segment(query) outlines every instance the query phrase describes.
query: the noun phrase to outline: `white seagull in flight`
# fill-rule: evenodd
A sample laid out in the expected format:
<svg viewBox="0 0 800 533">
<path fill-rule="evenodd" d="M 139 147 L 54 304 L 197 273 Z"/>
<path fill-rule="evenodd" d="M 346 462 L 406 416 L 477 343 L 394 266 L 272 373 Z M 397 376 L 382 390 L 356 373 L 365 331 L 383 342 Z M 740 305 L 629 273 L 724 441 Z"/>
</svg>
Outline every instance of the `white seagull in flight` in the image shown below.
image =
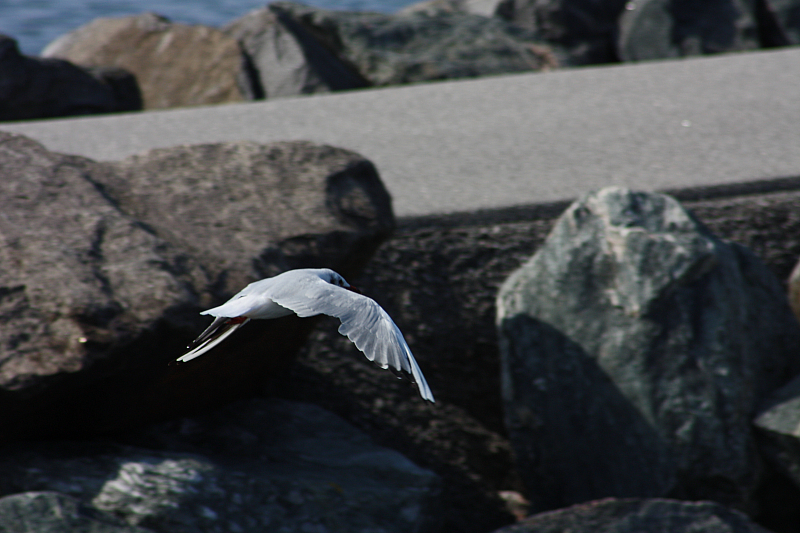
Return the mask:
<svg viewBox="0 0 800 533">
<path fill-rule="evenodd" d="M 285 272 L 277 276 L 251 283 L 224 304 L 200 313 L 216 317 L 209 327 L 188 347 L 192 349 L 176 361 L 189 361 L 207 352 L 252 319 L 271 319 L 294 314 L 300 317 L 308 317 L 323 314 L 339 318 L 341 322 L 338 331 L 349 338 L 366 357 L 385 369 L 391 367 L 409 374 L 417 385 L 422 399 L 434 402 L 432 393 L 401 332 L 385 310 L 373 300 L 360 294 L 337 273 L 329 269 L 298 269 Z"/>
</svg>

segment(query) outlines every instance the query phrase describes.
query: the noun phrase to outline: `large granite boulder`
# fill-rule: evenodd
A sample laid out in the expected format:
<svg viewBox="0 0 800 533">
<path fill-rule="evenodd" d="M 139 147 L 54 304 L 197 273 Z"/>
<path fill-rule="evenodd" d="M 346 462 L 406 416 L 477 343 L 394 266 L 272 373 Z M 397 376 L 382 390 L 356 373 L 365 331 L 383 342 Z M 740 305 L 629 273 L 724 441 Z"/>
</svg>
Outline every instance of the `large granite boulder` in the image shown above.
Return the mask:
<svg viewBox="0 0 800 533">
<path fill-rule="evenodd" d="M 242 401 L 205 415 L 158 425 L 135 437 L 140 446 L 83 442 L 61 442 L 13 447 L 0 456 L 0 494 L 27 493 L 32 490 L 60 492 L 78 501 L 79 505 L 123 519 L 125 524 L 164 533 L 214 531 L 260 532 L 265 531 L 349 531 L 424 532 L 437 531 L 439 481 L 436 475 L 417 466 L 398 453 L 375 445 L 368 437 L 334 415 L 316 406 L 279 400 Z M 32 517 L 41 516 L 33 510 L 28 511 Z"/>
<path fill-rule="evenodd" d="M 211 288 L 218 300 L 235 293 L 251 280 L 275 275 L 288 269 L 324 265 L 346 274 L 356 272 L 368 261 L 378 244 L 392 232 L 394 224 L 390 197 L 371 162 L 351 151 L 305 141 L 277 142 L 266 145 L 241 141 L 202 145 L 189 145 L 153 150 L 112 163 L 104 163 L 96 182 L 125 211 L 186 254 L 197 257 L 211 281 Z"/>
<path fill-rule="evenodd" d="M 26 437 L 29 431 L 63 431 L 85 416 L 91 419 L 92 405 L 101 405 L 97 397 L 77 393 L 109 371 L 100 368 L 115 359 L 121 373 L 135 356 L 145 367 L 153 365 L 151 357 L 140 357 L 136 350 L 155 351 L 160 345 L 144 333 L 159 326 L 173 332 L 187 326 L 185 313 L 198 305 L 194 288 L 204 286 L 204 274 L 190 258 L 183 256 L 100 193 L 89 177 L 98 166 L 88 159 L 52 153 L 34 141 L 21 136 L 0 132 L 0 196 L 2 203 L 0 259 L 5 268 L 0 271 L 0 390 L 1 440 Z M 165 344 L 165 350 L 179 350 L 182 343 Z M 64 400 L 69 398 L 71 415 L 63 412 Z M 135 351 L 125 356 L 124 348 Z"/>
<path fill-rule="evenodd" d="M 0 441 L 37 436 L 82 435 L 121 430 L 260 393 L 268 379 L 276 378 L 291 360 L 316 321 L 288 317 L 275 321 L 256 321 L 214 352 L 189 364 L 169 366 L 208 321 L 197 312 L 222 302 L 247 283 L 295 267 L 328 266 L 351 278 L 393 227 L 390 199 L 370 162 L 348 151 L 301 142 L 261 146 L 244 142 L 158 150 L 114 163 L 97 163 L 87 159 L 51 153 L 26 137 L 0 133 L 1 197 L 0 256 L 5 267 L 0 274 Z"/>
<path fill-rule="evenodd" d="M 370 85 L 352 66 L 343 61 L 319 42 L 316 38 L 301 26 L 287 17 L 282 17 L 265 6 L 252 11 L 223 27 L 222 31 L 238 41 L 248 57 L 259 97 L 266 98 L 361 88 Z"/>
<path fill-rule="evenodd" d="M 759 25 L 756 15 L 756 0 L 719 0 L 700 2 L 689 0 L 633 0 L 627 3 L 626 8 L 620 19 L 620 26 L 618 46 L 620 60 L 633 61 L 681 57 L 755 49 L 760 48 Z"/>
<path fill-rule="evenodd" d="M 120 67 L 134 74 L 141 90 L 145 109 L 151 109 L 242 101 L 253 97 L 252 89 L 239 45 L 235 40 L 216 29 L 200 25 L 193 26 L 171 22 L 163 17 L 150 12 L 138 15 L 119 18 L 99 18 L 53 41 L 42 52 L 42 57 L 61 58 L 82 66 L 107 67 Z"/>
<path fill-rule="evenodd" d="M 800 332 L 779 282 L 749 250 L 719 240 L 671 197 L 610 188 L 581 197 L 560 217 L 544 246 L 503 284 L 496 303 L 507 428 L 534 509 L 549 509 L 606 496 L 639 497 L 677 496 L 690 499 L 710 499 L 748 509 L 761 470 L 750 427 L 758 403 L 797 373 Z"/>
<path fill-rule="evenodd" d="M 314 8 L 291 2 L 274 2 L 267 7 L 283 21 L 297 25 L 308 33 L 317 37 L 320 43 L 345 63 L 351 65 L 373 86 L 380 86 L 526 71 L 535 71 L 556 66 L 557 62 L 551 49 L 541 44 L 534 33 L 499 20 L 466 13 L 432 16 L 421 13 L 389 15 L 365 12 L 328 11 Z"/>
<path fill-rule="evenodd" d="M 47 118 L 139 110 L 142 105 L 135 80 L 131 74 L 121 69 L 92 69 L 82 68 L 63 60 L 29 57 L 21 54 L 15 40 L 5 35 L 0 35 L 0 121 L 6 121 Z"/>
<path fill-rule="evenodd" d="M 618 19 L 628 2 L 624 0 L 613 0 L 600 2 L 595 0 L 502 0 L 496 8 L 496 15 L 501 18 L 534 32 L 547 43 L 564 48 L 570 64 L 581 65 L 614 62 L 618 60 L 615 46 L 618 29 Z"/>
<path fill-rule="evenodd" d="M 567 531 L 574 533 L 692 533 L 700 531 L 704 533 L 768 533 L 766 530 L 749 520 L 746 515 L 712 502 L 689 502 L 661 499 L 619 499 L 610 498 L 539 514 L 526 519 L 515 525 L 499 529 L 494 533 L 561 533 Z"/>
</svg>

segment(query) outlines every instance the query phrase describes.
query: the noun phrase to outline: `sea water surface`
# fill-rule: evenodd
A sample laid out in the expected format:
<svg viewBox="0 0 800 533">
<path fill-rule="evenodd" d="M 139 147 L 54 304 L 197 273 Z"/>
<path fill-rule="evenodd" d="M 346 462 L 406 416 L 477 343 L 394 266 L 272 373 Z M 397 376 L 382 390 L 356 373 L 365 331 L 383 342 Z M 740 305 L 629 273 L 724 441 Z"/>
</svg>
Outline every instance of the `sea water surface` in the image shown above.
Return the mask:
<svg viewBox="0 0 800 533">
<path fill-rule="evenodd" d="M 98 17 L 118 17 L 150 11 L 165 16 L 175 22 L 206 25 L 218 27 L 254 9 L 264 6 L 268 1 L 240 0 L 67 0 L 0 0 L 0 33 L 16 38 L 23 53 L 29 55 L 39 55 L 46 45 L 58 37 Z M 361 11 L 394 12 L 418 0 L 305 0 L 301 3 L 327 9 Z"/>
</svg>

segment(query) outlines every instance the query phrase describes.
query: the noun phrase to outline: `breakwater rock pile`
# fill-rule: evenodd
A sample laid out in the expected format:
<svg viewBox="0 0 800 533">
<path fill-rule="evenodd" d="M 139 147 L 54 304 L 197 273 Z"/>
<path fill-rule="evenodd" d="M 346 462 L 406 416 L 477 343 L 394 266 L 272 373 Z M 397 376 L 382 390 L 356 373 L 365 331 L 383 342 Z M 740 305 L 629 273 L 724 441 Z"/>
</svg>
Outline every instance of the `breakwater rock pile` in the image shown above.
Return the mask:
<svg viewBox="0 0 800 533">
<path fill-rule="evenodd" d="M 288 1 L 272 2 L 218 28 L 183 24 L 150 12 L 116 19 L 99 18 L 58 38 L 45 48 L 41 58 L 21 56 L 12 35 L 0 40 L 0 120 L 14 120 L 222 103 L 521 72 L 541 71 L 573 66 L 660 59 L 749 50 L 800 44 L 800 0 L 720 0 L 701 4 L 663 0 L 642 0 L 599 2 L 584 0 L 432 0 L 409 6 L 395 14 L 323 10 Z"/>
<path fill-rule="evenodd" d="M 488 533 L 494 531 L 643 531 L 796 532 L 800 519 L 800 406 L 800 326 L 796 318 L 800 248 L 800 188 L 718 197 L 687 192 L 671 196 L 612 188 L 588 194 L 573 203 L 397 221 L 374 165 L 356 153 L 305 142 L 208 144 L 155 150 L 111 163 L 54 153 L 22 135 L 0 134 L 2 176 L 0 317 L 0 527 L 14 531 L 35 524 L 36 531 L 396 531 Z M 207 322 L 197 312 L 222 302 L 249 281 L 307 265 L 333 267 L 387 309 L 404 333 L 437 398 L 436 405 L 421 401 L 413 385 L 373 366 L 337 331 L 338 321 L 289 318 L 253 322 L 212 352 L 186 365 L 169 365 Z"/>
</svg>

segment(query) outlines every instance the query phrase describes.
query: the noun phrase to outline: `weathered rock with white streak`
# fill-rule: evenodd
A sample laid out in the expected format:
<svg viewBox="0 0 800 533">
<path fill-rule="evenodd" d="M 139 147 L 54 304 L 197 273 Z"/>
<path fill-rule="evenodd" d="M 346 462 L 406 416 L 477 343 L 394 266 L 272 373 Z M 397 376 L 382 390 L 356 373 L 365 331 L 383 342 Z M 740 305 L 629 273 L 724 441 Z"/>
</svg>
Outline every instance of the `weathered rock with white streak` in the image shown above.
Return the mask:
<svg viewBox="0 0 800 533">
<path fill-rule="evenodd" d="M 544 246 L 504 283 L 497 300 L 506 423 L 534 509 L 548 509 L 606 496 L 676 496 L 712 500 L 747 507 L 758 479 L 759 463 L 749 425 L 758 402 L 796 373 L 800 331 L 777 280 L 746 248 L 718 240 L 669 196 L 611 188 L 582 197 L 561 216 Z"/>
<path fill-rule="evenodd" d="M 152 109 L 243 101 L 253 97 L 240 47 L 234 39 L 211 27 L 173 23 L 164 17 L 151 13 L 144 13 L 139 15 L 120 18 L 99 18 L 53 41 L 42 52 L 43 57 L 66 59 L 80 66 L 109 67 L 121 67 L 135 75 L 141 90 L 145 109 Z"/>
<path fill-rule="evenodd" d="M 415 465 L 396 452 L 376 446 L 369 438 L 342 420 L 316 406 L 279 400 L 257 400 L 237 403 L 206 415 L 156 426 L 138 440 L 155 446 L 151 448 L 74 442 L 22 447 L 0 457 L 0 493 L 40 490 L 59 491 L 101 511 L 120 517 L 132 526 L 146 527 L 157 532 L 239 531 L 243 533 L 269 531 L 347 531 L 422 532 L 436 531 L 439 484 L 438 476 Z"/>
</svg>

